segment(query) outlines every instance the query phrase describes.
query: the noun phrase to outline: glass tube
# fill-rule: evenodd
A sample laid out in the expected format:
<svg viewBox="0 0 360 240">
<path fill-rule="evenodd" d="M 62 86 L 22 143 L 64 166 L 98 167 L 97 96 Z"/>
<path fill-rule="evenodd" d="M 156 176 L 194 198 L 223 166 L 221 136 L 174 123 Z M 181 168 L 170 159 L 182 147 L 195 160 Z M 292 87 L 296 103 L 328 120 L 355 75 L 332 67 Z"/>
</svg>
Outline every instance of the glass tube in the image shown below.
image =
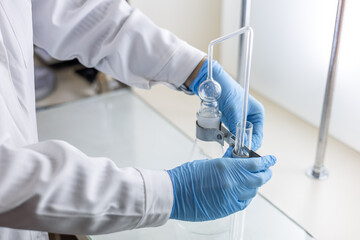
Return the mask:
<svg viewBox="0 0 360 240">
<path fill-rule="evenodd" d="M 213 53 L 213 46 L 232 37 L 237 36 L 242 34 L 246 34 L 246 47 L 244 91 L 243 108 L 242 118 L 241 122 L 246 122 L 246 117 L 248 101 L 248 97 L 250 73 L 253 32 L 250 27 L 245 27 L 224 36 L 210 42 L 208 49 L 208 75 L 207 80 L 200 84 L 198 93 L 202 101 L 200 110 L 197 114 L 198 124 L 205 128 L 218 128 L 220 125 L 221 113 L 219 110 L 217 99 L 221 96 L 221 85 L 213 79 L 213 71 L 212 67 Z M 224 218 L 219 219 L 212 221 L 196 223 L 180 223 L 180 228 L 177 228 L 185 239 L 195 239 L 200 240 L 204 239 L 239 240 L 243 233 L 244 219 L 243 213 L 237 213 Z M 243 127 L 239 128 L 239 137 L 236 139 L 240 142 L 239 146 L 241 146 L 244 141 L 240 138 Z"/>
<path fill-rule="evenodd" d="M 203 83 L 209 81 L 214 82 L 213 77 L 212 79 L 213 73 L 212 69 L 213 51 L 213 46 L 235 36 L 240 36 L 238 35 L 246 34 L 246 45 L 245 62 L 244 67 L 245 65 L 245 74 L 244 85 L 243 87 L 244 91 L 242 111 L 242 117 L 240 126 L 241 126 L 239 130 L 240 132 L 237 139 L 238 143 L 238 147 L 235 148 L 235 152 L 237 155 L 241 155 L 241 150 L 245 145 L 245 134 L 244 134 L 246 126 L 247 118 L 247 114 L 249 91 L 249 87 L 251 67 L 252 54 L 253 36 L 253 31 L 251 27 L 247 26 L 237 30 L 233 32 L 211 41 L 208 47 L 208 80 Z"/>
<path fill-rule="evenodd" d="M 240 157 L 249 157 L 250 152 L 251 148 L 252 137 L 253 129 L 253 125 L 250 121 L 246 121 L 245 126 L 242 126 L 242 122 L 237 123 L 236 132 L 235 151 L 236 154 Z M 243 138 L 243 142 L 239 141 Z"/>
</svg>

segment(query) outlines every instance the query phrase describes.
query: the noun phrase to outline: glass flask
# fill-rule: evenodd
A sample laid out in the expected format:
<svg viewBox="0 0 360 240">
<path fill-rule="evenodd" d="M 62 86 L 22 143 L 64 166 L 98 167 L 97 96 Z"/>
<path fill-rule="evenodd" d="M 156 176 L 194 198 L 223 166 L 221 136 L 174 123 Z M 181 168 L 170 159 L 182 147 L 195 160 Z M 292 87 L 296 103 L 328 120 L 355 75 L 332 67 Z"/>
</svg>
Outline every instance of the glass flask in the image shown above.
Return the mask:
<svg viewBox="0 0 360 240">
<path fill-rule="evenodd" d="M 177 233 L 178 239 L 185 240 L 241 240 L 243 235 L 244 212 L 238 212 L 227 217 L 211 221 L 201 222 L 191 222 L 179 221 L 178 226 Z M 203 141 L 199 139 L 195 139 L 191 155 L 189 160 L 210 159 L 219 158 L 223 156 L 225 149 L 222 145 L 217 142 L 211 141 Z"/>
<path fill-rule="evenodd" d="M 253 36 L 253 31 L 251 27 L 246 26 L 226 35 L 211 41 L 208 47 L 208 73 L 207 80 L 200 84 L 198 94 L 202 101 L 200 111 L 197 113 L 198 125 L 203 128 L 213 128 L 220 129 L 221 120 L 221 113 L 219 110 L 217 101 L 221 94 L 221 85 L 212 79 L 213 73 L 212 63 L 213 57 L 213 46 L 235 36 L 246 34 L 245 64 L 243 109 L 242 112 L 241 129 L 237 125 L 236 148 L 234 152 L 233 157 L 248 157 L 247 153 L 249 152 L 251 146 L 246 150 L 245 123 L 247 119 L 247 111 L 249 86 Z M 192 239 L 200 240 L 204 239 L 209 240 L 242 240 L 243 238 L 245 213 L 242 211 L 224 218 L 212 221 L 195 223 L 191 222 L 179 222 L 179 228 L 181 231 L 178 235 L 183 240 Z M 190 160 L 219 158 L 223 156 L 224 150 L 222 145 L 214 141 L 208 142 L 196 138 Z"/>
<path fill-rule="evenodd" d="M 197 240 L 206 240 L 210 239 L 213 240 L 217 239 L 221 240 L 226 239 L 230 239 L 231 228 L 231 224 L 232 220 L 231 217 L 227 217 L 211 221 L 201 222 L 191 222 L 179 221 L 179 228 L 178 239 Z M 213 141 L 203 141 L 196 138 L 193 145 L 192 152 L 190 156 L 190 161 L 204 159 L 212 159 L 222 157 L 224 153 L 224 149 L 222 145 L 217 142 Z M 210 120 L 215 124 L 217 122 L 213 119 Z M 220 122 L 216 125 L 219 126 Z"/>
<path fill-rule="evenodd" d="M 211 221 L 201 222 L 191 222 L 179 221 L 177 232 L 178 239 L 187 240 L 241 240 L 242 226 L 241 221 L 243 220 L 242 213 L 234 214 L 227 217 Z M 207 80 L 203 86 L 206 87 L 207 92 L 200 88 L 199 94 L 202 99 L 200 109 L 197 114 L 197 121 L 200 127 L 207 128 L 214 128 L 219 129 L 221 122 L 221 113 L 218 108 L 217 101 L 217 97 L 220 96 L 216 91 L 221 91 L 220 86 L 216 86 L 218 83 L 212 80 Z M 204 159 L 208 159 L 221 158 L 225 152 L 224 146 L 215 141 L 204 141 L 197 138 L 196 137 L 192 150 L 189 161 Z M 212 95 L 214 97 L 208 97 Z M 201 93 L 206 93 L 206 95 Z"/>
</svg>

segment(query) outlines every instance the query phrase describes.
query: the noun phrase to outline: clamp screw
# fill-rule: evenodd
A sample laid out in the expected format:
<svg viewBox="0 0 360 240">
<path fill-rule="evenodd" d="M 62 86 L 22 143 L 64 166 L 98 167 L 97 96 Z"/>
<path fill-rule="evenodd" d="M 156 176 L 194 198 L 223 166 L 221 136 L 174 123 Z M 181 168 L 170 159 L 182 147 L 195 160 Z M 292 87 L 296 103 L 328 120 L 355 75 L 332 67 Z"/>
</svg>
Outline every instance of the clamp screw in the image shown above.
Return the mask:
<svg viewBox="0 0 360 240">
<path fill-rule="evenodd" d="M 218 140 L 221 140 L 222 138 L 221 134 L 218 134 L 217 137 Z"/>
</svg>

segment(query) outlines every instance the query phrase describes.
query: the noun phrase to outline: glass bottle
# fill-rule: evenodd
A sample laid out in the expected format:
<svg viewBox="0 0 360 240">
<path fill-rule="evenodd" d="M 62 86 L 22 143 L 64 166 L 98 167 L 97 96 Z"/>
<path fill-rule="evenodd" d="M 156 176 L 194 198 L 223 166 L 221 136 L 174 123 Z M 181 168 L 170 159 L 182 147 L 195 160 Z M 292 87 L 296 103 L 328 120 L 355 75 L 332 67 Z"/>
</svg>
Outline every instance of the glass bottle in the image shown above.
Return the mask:
<svg viewBox="0 0 360 240">
<path fill-rule="evenodd" d="M 178 233 L 179 239 L 204 240 L 234 240 L 238 238 L 232 238 L 236 232 L 233 228 L 235 221 L 235 214 L 227 217 L 211 221 L 201 222 L 179 222 L 179 231 Z M 221 122 L 221 113 L 219 110 L 217 100 L 221 93 L 221 88 L 219 84 L 213 80 L 207 80 L 199 86 L 199 97 L 202 99 L 200 109 L 197 113 L 197 121 L 200 127 L 205 128 L 214 128 L 219 129 Z M 208 159 L 221 158 L 224 153 L 224 147 L 219 143 L 215 141 L 204 141 L 197 138 L 196 137 L 190 158 L 190 161 L 202 159 Z"/>
</svg>

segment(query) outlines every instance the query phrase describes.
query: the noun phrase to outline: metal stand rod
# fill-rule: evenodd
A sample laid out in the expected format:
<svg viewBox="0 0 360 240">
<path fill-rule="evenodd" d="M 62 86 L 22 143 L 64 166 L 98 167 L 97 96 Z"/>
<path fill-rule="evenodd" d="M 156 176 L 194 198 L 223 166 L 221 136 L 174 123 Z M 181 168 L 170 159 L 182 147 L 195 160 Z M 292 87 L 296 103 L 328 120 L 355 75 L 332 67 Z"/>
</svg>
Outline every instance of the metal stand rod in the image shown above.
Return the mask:
<svg viewBox="0 0 360 240">
<path fill-rule="evenodd" d="M 240 84 L 243 79 L 244 75 L 243 77 L 241 74 L 244 70 L 242 70 L 246 67 L 244 65 L 246 56 L 246 47 L 247 49 L 246 43 L 246 39 L 244 35 L 241 35 L 239 39 L 239 53 L 238 60 L 240 64 L 238 64 L 237 80 Z M 241 3 L 241 9 L 240 24 L 240 28 L 247 26 L 250 26 L 250 16 L 251 0 L 242 0 Z"/>
<path fill-rule="evenodd" d="M 307 174 L 311 177 L 317 179 L 324 179 L 328 178 L 329 173 L 324 166 L 324 162 L 325 152 L 327 144 L 329 125 L 333 96 L 334 87 L 335 81 L 336 69 L 338 54 L 343 18 L 345 2 L 347 0 L 339 0 L 338 2 L 334 33 L 332 47 L 331 55 L 328 73 L 324 100 L 320 125 L 318 141 L 316 157 L 314 166 L 307 171 Z"/>
</svg>

